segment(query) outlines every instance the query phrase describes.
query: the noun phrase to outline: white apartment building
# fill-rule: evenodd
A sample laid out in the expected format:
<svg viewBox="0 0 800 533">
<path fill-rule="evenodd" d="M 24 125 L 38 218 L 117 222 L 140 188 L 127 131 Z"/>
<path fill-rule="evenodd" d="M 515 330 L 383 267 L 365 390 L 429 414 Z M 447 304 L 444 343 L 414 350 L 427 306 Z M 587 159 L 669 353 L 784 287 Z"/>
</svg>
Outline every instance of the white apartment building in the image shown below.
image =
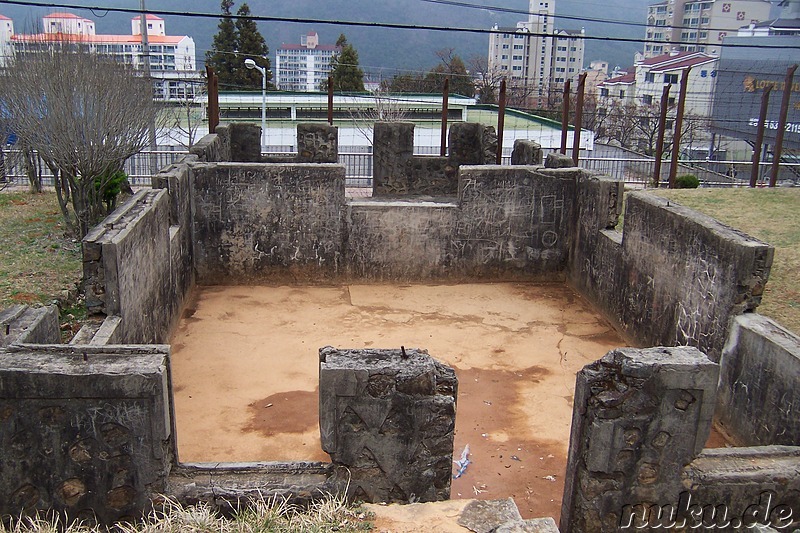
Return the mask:
<svg viewBox="0 0 800 533">
<path fill-rule="evenodd" d="M 554 29 L 555 0 L 529 0 L 529 20 L 518 22 L 516 28 L 506 28 L 492 27 L 499 32 L 490 34 L 488 58 L 488 67 L 490 72 L 506 78 L 511 86 L 525 88 L 529 94 L 528 105 L 532 107 L 541 107 L 547 105 L 553 91 L 558 90 L 567 79 L 574 78 L 581 70 L 584 58 L 583 31 L 559 30 Z"/>
<path fill-rule="evenodd" d="M 57 44 L 73 44 L 87 46 L 91 51 L 111 57 L 140 69 L 144 67 L 144 61 L 141 26 L 141 16 L 131 18 L 131 35 L 97 34 L 94 22 L 71 13 L 61 12 L 42 17 L 43 32 L 35 34 L 15 34 L 12 20 L 5 17 L 0 18 L 0 48 L 3 52 L 3 59 L 13 53 L 21 53 Z M 162 18 L 148 14 L 146 20 L 151 74 L 154 80 L 154 97 L 158 99 L 183 99 L 194 94 L 197 83 L 203 78 L 196 70 L 195 40 L 188 36 L 170 36 L 166 34 L 165 22 Z"/>
<path fill-rule="evenodd" d="M 625 104 L 632 103 L 639 105 L 659 105 L 663 89 L 666 84 L 672 84 L 668 104 L 672 107 L 678 98 L 682 74 L 686 68 L 690 68 L 687 83 L 687 93 L 684 109 L 686 114 L 703 117 L 711 116 L 719 60 L 716 56 L 700 52 L 674 52 L 643 60 L 635 66 L 635 71 L 616 78 L 609 79 L 599 85 L 599 96 L 607 102 L 615 100 Z"/>
<path fill-rule="evenodd" d="M 696 51 L 719 55 L 721 45 L 725 37 L 735 35 L 740 27 L 758 23 L 769 18 L 771 6 L 770 0 L 667 0 L 649 5 L 644 50 L 644 57 L 648 59 L 669 52 L 674 49 L 681 51 Z"/>
<path fill-rule="evenodd" d="M 276 84 L 279 90 L 310 92 L 319 91 L 321 85 L 329 76 L 332 68 L 331 64 L 333 56 L 341 51 L 340 46 L 319 44 L 319 35 L 313 31 L 301 36 L 301 44 L 284 44 L 276 50 L 275 73 Z"/>
</svg>

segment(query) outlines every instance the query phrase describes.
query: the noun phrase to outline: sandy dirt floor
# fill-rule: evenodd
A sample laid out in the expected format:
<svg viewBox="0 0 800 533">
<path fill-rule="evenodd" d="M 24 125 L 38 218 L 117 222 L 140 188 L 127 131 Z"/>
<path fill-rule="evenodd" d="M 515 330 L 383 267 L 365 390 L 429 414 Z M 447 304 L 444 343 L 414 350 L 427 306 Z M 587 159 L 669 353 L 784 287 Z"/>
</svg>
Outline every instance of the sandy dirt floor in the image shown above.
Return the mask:
<svg viewBox="0 0 800 533">
<path fill-rule="evenodd" d="M 468 443 L 472 463 L 462 477 L 453 481 L 451 497 L 489 499 L 513 496 L 524 518 L 560 515 L 576 371 L 624 343 L 602 317 L 568 287 L 558 284 L 466 284 L 458 285 L 353 285 L 330 287 L 198 287 L 171 342 L 179 453 L 180 461 L 330 460 L 320 447 L 318 429 L 318 350 L 321 346 L 390 348 L 419 347 L 454 367 L 460 380 L 454 456 L 458 457 Z"/>
</svg>

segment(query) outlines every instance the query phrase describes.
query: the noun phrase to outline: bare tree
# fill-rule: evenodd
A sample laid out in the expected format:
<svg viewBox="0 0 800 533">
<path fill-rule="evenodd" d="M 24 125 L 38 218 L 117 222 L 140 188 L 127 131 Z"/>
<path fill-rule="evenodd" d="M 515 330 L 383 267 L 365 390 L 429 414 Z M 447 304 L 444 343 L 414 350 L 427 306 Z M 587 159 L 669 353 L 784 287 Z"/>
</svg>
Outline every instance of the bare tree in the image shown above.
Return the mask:
<svg viewBox="0 0 800 533">
<path fill-rule="evenodd" d="M 176 95 L 171 100 L 166 109 L 167 135 L 171 140 L 189 149 L 197 142 L 198 131 L 203 119 L 203 112 L 201 102 L 202 97 L 207 93 L 205 84 L 194 78 L 187 77 L 178 79 L 179 83 Z"/>
<path fill-rule="evenodd" d="M 372 107 L 360 109 L 349 114 L 359 132 L 372 146 L 373 136 L 373 130 L 375 122 L 402 122 L 408 119 L 408 113 L 400 104 L 400 97 L 390 93 L 387 87 L 383 86 L 373 92 L 374 104 Z"/>
<path fill-rule="evenodd" d="M 9 124 L 22 143 L 37 151 L 47 165 L 54 171 L 62 212 L 68 225 L 81 237 L 106 213 L 103 200 L 110 182 L 128 158 L 144 149 L 148 144 L 148 127 L 158 119 L 159 106 L 153 101 L 151 80 L 136 73 L 130 65 L 120 64 L 74 43 L 44 46 L 40 43 L 26 52 L 15 54 L 0 77 L 0 97 L 8 115 Z M 68 197 L 63 192 L 66 188 L 69 192 Z"/>
</svg>

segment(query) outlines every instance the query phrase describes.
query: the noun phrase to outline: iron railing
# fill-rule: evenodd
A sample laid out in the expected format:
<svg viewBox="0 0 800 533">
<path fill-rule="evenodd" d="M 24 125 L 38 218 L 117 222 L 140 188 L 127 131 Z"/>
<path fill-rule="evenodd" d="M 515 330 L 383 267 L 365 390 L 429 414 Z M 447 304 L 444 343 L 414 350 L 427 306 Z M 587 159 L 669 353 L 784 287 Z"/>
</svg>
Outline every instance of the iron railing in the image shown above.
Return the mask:
<svg viewBox="0 0 800 533">
<path fill-rule="evenodd" d="M 735 187 L 748 185 L 751 171 L 751 161 L 737 161 L 681 160 L 677 175 L 695 174 L 704 187 Z M 651 182 L 656 162 L 652 158 L 640 157 L 636 158 L 584 157 L 578 161 L 581 168 L 595 171 L 623 181 L 630 187 L 641 188 L 654 186 Z M 150 186 L 151 168 L 160 169 L 171 164 L 188 153 L 184 150 L 157 150 L 136 154 L 125 162 L 124 169 L 132 186 Z M 372 189 L 373 157 L 371 153 L 359 153 L 346 151 L 339 154 L 339 162 L 346 167 L 346 186 L 353 195 L 360 189 Z M 3 150 L 4 165 L 0 166 L 0 187 L 7 185 L 27 185 L 25 166 L 18 150 Z M 800 184 L 800 163 L 781 163 L 780 179 Z M 52 174 L 45 164 L 37 157 L 34 162 L 45 186 L 53 186 Z M 759 168 L 760 184 L 768 183 L 771 162 L 761 162 Z M 662 187 L 669 173 L 670 161 L 662 161 Z M 510 165 L 510 153 L 502 158 L 502 165 Z M 275 150 L 276 155 L 288 155 L 292 152 Z"/>
</svg>

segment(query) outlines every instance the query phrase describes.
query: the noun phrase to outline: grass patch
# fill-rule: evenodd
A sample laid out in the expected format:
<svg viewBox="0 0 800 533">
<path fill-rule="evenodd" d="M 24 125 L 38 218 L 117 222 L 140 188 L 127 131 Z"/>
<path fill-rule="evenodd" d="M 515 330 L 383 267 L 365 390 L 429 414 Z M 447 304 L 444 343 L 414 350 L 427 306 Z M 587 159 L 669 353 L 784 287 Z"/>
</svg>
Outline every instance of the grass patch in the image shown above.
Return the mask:
<svg viewBox="0 0 800 533">
<path fill-rule="evenodd" d="M 341 497 L 331 497 L 314 503 L 307 509 L 300 509 L 277 499 L 258 501 L 229 520 L 221 517 L 204 505 L 186 507 L 168 500 L 163 509 L 136 523 L 121 523 L 110 530 L 121 533 L 246 533 L 262 532 L 279 533 L 307 532 L 312 533 L 326 533 L 330 532 L 351 533 L 372 531 L 371 516 L 357 507 L 348 506 Z M 0 533 L 54 533 L 60 531 L 64 533 L 108 533 L 108 529 L 101 526 L 91 526 L 78 523 L 66 524 L 57 518 L 32 517 L 15 520 L 12 525 L 7 527 L 0 523 Z"/>
<path fill-rule="evenodd" d="M 24 192 L 2 192 L 0 196 L 0 310 L 15 304 L 37 305 L 50 303 L 54 300 L 64 301 L 64 291 L 69 291 L 74 295 L 82 275 L 81 243 L 67 234 L 55 193 L 51 192 L 36 194 Z M 76 320 L 82 319 L 86 313 L 83 305 L 75 305 L 65 312 Z M 73 320 L 66 316 L 67 321 Z"/>
<path fill-rule="evenodd" d="M 768 283 L 758 312 L 773 319 L 794 332 L 800 334 L 800 250 L 800 189 L 777 188 L 773 189 L 760 189 L 738 188 L 736 189 L 650 190 L 653 194 L 667 198 L 687 207 L 697 210 L 746 233 L 775 247 L 774 259 Z"/>
</svg>

